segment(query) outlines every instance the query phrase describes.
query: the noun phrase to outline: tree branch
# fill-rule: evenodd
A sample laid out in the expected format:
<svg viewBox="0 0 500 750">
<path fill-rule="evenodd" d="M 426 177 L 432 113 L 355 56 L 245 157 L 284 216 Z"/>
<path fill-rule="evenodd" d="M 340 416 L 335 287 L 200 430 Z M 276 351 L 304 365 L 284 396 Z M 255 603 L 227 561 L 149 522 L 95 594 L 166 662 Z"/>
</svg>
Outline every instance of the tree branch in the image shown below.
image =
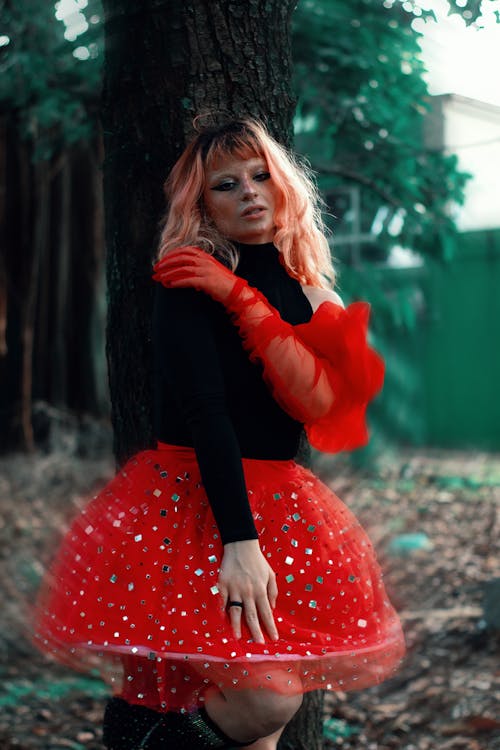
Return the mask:
<svg viewBox="0 0 500 750">
<path fill-rule="evenodd" d="M 320 166 L 312 165 L 314 170 L 320 174 L 335 175 L 341 176 L 368 188 L 377 194 L 387 203 L 399 209 L 404 206 L 403 202 L 398 200 L 385 190 L 377 185 L 375 181 L 369 177 L 339 165 L 324 165 Z"/>
</svg>

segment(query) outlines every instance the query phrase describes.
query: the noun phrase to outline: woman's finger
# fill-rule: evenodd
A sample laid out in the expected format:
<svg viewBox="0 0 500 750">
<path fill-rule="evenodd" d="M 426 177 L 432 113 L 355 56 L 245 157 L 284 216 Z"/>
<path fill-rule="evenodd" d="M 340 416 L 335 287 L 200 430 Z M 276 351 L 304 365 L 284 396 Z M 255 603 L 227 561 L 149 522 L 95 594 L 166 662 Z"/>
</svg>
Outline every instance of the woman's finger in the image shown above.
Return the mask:
<svg viewBox="0 0 500 750">
<path fill-rule="evenodd" d="M 201 266 L 192 265 L 183 263 L 173 264 L 161 269 L 155 269 L 153 275 L 153 279 L 157 281 L 164 281 L 169 279 L 171 274 L 184 274 L 186 278 L 195 277 L 207 279 L 210 278 L 206 270 Z"/>
<path fill-rule="evenodd" d="M 276 605 L 278 593 L 278 589 L 276 580 L 276 576 L 273 572 L 270 576 L 268 584 L 267 589 L 268 598 L 272 608 L 274 609 Z"/>
<path fill-rule="evenodd" d="M 217 582 L 217 586 L 222 602 L 222 611 L 226 610 L 228 601 L 228 590 L 224 583 L 223 584 L 220 580 Z"/>
<path fill-rule="evenodd" d="M 208 287 L 209 281 L 207 277 L 200 273 L 198 269 L 192 268 L 179 267 L 177 268 L 169 269 L 153 275 L 153 280 L 158 281 L 164 285 L 167 286 L 174 282 L 181 282 L 185 285 L 199 287 L 200 285 L 204 285 Z"/>
<path fill-rule="evenodd" d="M 235 604 L 231 605 L 231 601 L 236 601 L 241 602 L 241 599 L 235 598 L 230 598 L 228 601 L 228 612 L 230 620 L 234 635 L 236 639 L 241 639 L 241 623 L 243 607 Z"/>
<path fill-rule="evenodd" d="M 270 604 L 268 597 L 265 594 L 261 599 L 257 600 L 258 611 L 260 619 L 266 630 L 269 636 L 273 640 L 277 640 L 279 636 Z"/>
<path fill-rule="evenodd" d="M 189 245 L 181 246 L 169 251 L 161 260 L 160 263 L 167 258 L 175 256 L 183 253 L 195 255 L 195 254 L 200 255 L 200 254 L 207 255 L 205 251 L 198 247 Z"/>
<path fill-rule="evenodd" d="M 177 257 L 168 259 L 164 262 L 158 263 L 152 268 L 155 273 L 164 273 L 169 270 L 173 268 L 194 268 L 197 264 L 196 259 L 192 258 L 181 257 L 177 256 Z"/>
<path fill-rule="evenodd" d="M 170 280 L 175 279 L 185 278 L 187 279 L 195 277 L 195 272 L 191 269 L 182 268 L 182 267 L 180 268 L 170 269 L 153 273 L 152 279 L 166 285 Z"/>
<path fill-rule="evenodd" d="M 244 613 L 245 619 L 253 639 L 258 643 L 265 643 L 265 641 L 260 625 L 259 617 L 257 611 L 254 600 L 246 600 L 244 603 Z"/>
<path fill-rule="evenodd" d="M 162 281 L 163 283 L 168 282 L 173 279 L 177 280 L 184 278 L 187 280 L 197 278 L 198 276 L 193 270 L 184 268 L 180 268 L 170 269 L 154 275 L 153 278 L 156 280 Z"/>
<path fill-rule="evenodd" d="M 161 270 L 170 266 L 173 264 L 179 264 L 177 265 L 188 264 L 192 265 L 200 260 L 200 256 L 194 254 L 182 252 L 177 252 L 173 252 L 168 254 L 154 264 L 154 270 Z"/>
<path fill-rule="evenodd" d="M 157 281 L 167 288 L 177 286 L 187 287 L 190 286 L 198 288 L 199 284 L 199 280 L 192 276 L 187 276 L 184 274 L 173 274 L 170 276 L 161 276 L 153 277 L 155 281 Z"/>
<path fill-rule="evenodd" d="M 190 256 L 180 255 L 175 255 L 177 256 L 167 257 L 161 262 L 155 265 L 155 268 L 159 268 L 161 270 L 174 266 L 180 266 L 187 265 L 191 266 L 196 265 L 197 259 Z"/>
<path fill-rule="evenodd" d="M 170 251 L 157 262 L 155 266 L 161 267 L 164 265 L 180 259 L 184 259 L 193 262 L 197 260 L 212 259 L 212 256 L 209 255 L 204 251 L 199 248 L 188 246 L 186 247 L 177 248 L 174 250 Z"/>
</svg>

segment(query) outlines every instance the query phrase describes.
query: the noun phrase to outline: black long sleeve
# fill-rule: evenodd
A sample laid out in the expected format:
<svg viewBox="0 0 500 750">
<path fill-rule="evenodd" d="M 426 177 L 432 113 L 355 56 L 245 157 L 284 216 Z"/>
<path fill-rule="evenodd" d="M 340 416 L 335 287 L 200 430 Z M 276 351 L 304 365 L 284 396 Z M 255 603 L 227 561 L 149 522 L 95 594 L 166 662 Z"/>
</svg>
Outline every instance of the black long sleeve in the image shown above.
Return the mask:
<svg viewBox="0 0 500 750">
<path fill-rule="evenodd" d="M 154 322 L 156 346 L 161 348 L 156 357 L 160 371 L 158 375 L 177 403 L 178 410 L 170 409 L 172 421 L 180 416 L 185 424 L 170 425 L 178 434 L 172 439 L 178 444 L 192 445 L 195 450 L 202 478 L 213 513 L 224 543 L 258 538 L 249 505 L 241 461 L 241 453 L 226 401 L 225 387 L 214 335 L 213 310 L 214 303 L 205 295 L 190 289 L 167 289 L 157 286 Z"/>
<path fill-rule="evenodd" d="M 153 324 L 154 364 L 154 428 L 157 439 L 167 443 L 194 447 L 204 485 L 223 543 L 257 538 L 249 506 L 240 457 L 280 460 L 295 458 L 303 426 L 279 407 L 263 381 L 260 367 L 250 362 L 235 327 L 223 307 L 204 294 L 190 289 L 166 289 L 157 283 Z M 309 321 L 312 310 L 297 281 L 289 277 L 279 260 L 278 252 L 272 245 L 240 246 L 240 262 L 236 273 L 261 290 L 289 323 L 298 324 Z"/>
</svg>

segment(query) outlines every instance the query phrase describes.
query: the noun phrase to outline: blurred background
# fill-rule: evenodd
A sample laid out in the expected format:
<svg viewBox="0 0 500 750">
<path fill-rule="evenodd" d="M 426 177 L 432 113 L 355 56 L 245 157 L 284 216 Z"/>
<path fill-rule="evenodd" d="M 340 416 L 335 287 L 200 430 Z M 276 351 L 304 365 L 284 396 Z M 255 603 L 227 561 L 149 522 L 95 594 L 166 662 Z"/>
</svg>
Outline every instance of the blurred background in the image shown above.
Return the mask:
<svg viewBox="0 0 500 750">
<path fill-rule="evenodd" d="M 322 191 L 340 292 L 346 302 L 364 298 L 372 304 L 371 336 L 387 365 L 385 389 L 370 409 L 371 445 L 347 457 L 314 456 L 315 466 L 368 527 L 386 568 L 389 588 L 406 626 L 410 656 L 401 678 L 353 700 L 341 695 L 327 704 L 324 747 L 493 750 L 500 747 L 497 714 L 500 687 L 494 667 L 500 627 L 497 510 L 500 485 L 500 81 L 500 0 L 300 0 L 293 16 L 294 90 L 298 100 L 294 121 L 295 149 L 310 162 Z M 105 340 L 107 298 L 102 178 L 103 138 L 99 118 L 103 58 L 103 12 L 99 0 L 25 0 L 21 3 L 4 1 L 0 6 L 0 537 L 5 607 L 0 619 L 1 692 L 0 748 L 99 748 L 99 718 L 106 689 L 97 680 L 77 678 L 34 655 L 26 628 L 25 603 L 34 595 L 53 540 L 84 498 L 113 474 L 114 466 Z"/>
</svg>

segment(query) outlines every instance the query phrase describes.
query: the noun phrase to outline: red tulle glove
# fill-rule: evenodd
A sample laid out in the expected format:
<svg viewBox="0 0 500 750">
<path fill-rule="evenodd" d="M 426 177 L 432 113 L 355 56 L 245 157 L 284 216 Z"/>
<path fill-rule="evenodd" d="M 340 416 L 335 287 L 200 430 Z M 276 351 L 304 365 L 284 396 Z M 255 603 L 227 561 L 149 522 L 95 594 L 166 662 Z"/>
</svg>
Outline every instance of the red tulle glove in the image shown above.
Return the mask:
<svg viewBox="0 0 500 750">
<path fill-rule="evenodd" d="M 192 246 L 186 246 L 171 251 L 154 266 L 154 273 L 152 278 L 169 288 L 188 287 L 204 292 L 217 301 L 224 303 L 234 287 L 238 277 L 215 258 L 204 251 L 200 248 Z"/>
</svg>

